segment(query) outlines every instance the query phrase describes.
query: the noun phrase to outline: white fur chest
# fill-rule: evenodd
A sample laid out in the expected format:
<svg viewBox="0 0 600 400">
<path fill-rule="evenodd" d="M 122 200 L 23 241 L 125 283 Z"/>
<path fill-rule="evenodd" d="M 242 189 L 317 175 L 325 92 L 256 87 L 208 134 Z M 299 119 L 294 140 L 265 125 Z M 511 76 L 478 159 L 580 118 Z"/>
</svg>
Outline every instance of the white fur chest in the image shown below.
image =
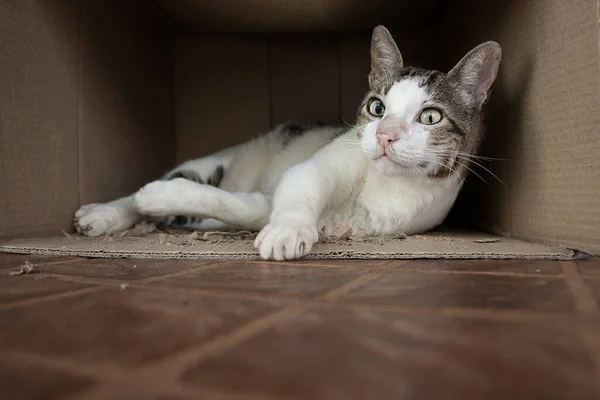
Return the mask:
<svg viewBox="0 0 600 400">
<path fill-rule="evenodd" d="M 369 168 L 363 188 L 352 201 L 326 213 L 322 222 L 329 228 L 338 221 L 342 221 L 350 225 L 355 229 L 363 229 L 368 233 L 373 235 L 390 234 L 401 232 L 408 234 L 417 234 L 428 230 L 438 225 L 443 221 L 455 200 L 461 185 L 459 180 L 436 180 L 419 177 L 386 177 L 373 168 Z"/>
</svg>

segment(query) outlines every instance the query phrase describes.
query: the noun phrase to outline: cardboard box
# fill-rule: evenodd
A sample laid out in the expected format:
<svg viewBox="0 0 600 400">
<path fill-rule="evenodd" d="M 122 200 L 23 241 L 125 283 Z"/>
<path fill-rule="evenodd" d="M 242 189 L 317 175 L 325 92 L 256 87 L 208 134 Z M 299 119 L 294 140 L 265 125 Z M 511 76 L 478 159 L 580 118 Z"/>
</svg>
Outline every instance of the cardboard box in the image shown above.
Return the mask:
<svg viewBox="0 0 600 400">
<path fill-rule="evenodd" d="M 472 174 L 446 223 L 454 229 L 476 232 L 468 234 L 445 233 L 360 249 L 358 244 L 316 251 L 314 257 L 526 257 L 569 258 L 575 254 L 571 250 L 600 254 L 600 8 L 598 0 L 509 0 L 492 4 L 477 1 L 449 2 L 438 0 L 308 0 L 304 1 L 252 0 L 233 2 L 206 0 L 3 0 L 0 4 L 0 239 L 3 251 L 149 257 L 254 257 L 251 247 L 239 243 L 231 246 L 170 249 L 139 237 L 124 244 L 65 237 L 45 239 L 71 230 L 73 214 L 80 204 L 106 201 L 128 194 L 181 161 L 207 154 L 255 135 L 290 117 L 318 118 L 328 122 L 352 121 L 367 86 L 370 33 L 376 23 L 389 26 L 408 64 L 447 70 L 471 48 L 484 40 L 496 40 L 503 46 L 504 57 L 487 115 L 488 129 L 482 155 L 507 160 L 484 164 L 499 180 L 483 169 L 475 169 L 487 184 Z M 497 234 L 500 241 L 476 242 Z"/>
</svg>

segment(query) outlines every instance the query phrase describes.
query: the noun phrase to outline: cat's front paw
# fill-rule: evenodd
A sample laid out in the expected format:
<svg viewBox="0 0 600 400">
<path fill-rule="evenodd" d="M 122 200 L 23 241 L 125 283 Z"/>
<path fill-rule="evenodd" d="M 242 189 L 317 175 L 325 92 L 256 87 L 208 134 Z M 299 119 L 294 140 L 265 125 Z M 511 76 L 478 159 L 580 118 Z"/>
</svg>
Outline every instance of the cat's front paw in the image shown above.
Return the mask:
<svg viewBox="0 0 600 400">
<path fill-rule="evenodd" d="M 188 189 L 190 184 L 196 184 L 188 180 L 181 178 L 177 178 L 169 181 L 156 181 L 149 183 L 140 189 L 135 195 L 133 200 L 134 208 L 141 214 L 156 217 L 162 217 L 175 215 L 179 214 L 179 204 L 181 200 L 181 196 L 186 189 Z"/>
<path fill-rule="evenodd" d="M 129 215 L 127 210 L 109 203 L 107 204 L 90 204 L 82 206 L 75 214 L 74 219 L 74 226 L 77 232 L 83 235 L 93 237 L 124 231 L 135 223 L 135 216 Z"/>
<path fill-rule="evenodd" d="M 277 260 L 277 261 L 298 259 L 308 254 L 312 248 L 313 244 L 318 241 L 318 232 L 316 226 L 295 226 L 277 225 L 269 224 L 262 229 L 255 241 L 254 245 L 259 251 L 261 257 L 266 260 Z"/>
</svg>

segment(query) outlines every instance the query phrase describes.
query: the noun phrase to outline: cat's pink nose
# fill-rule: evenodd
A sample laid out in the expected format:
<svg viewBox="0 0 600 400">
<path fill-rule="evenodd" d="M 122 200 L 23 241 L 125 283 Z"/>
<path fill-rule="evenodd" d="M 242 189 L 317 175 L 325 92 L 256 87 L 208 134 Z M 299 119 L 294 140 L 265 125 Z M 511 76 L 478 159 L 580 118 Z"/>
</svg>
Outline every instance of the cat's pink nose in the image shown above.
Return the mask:
<svg viewBox="0 0 600 400">
<path fill-rule="evenodd" d="M 386 148 L 391 145 L 394 141 L 398 140 L 398 134 L 388 131 L 378 131 L 376 134 L 378 141 L 383 148 Z"/>
</svg>

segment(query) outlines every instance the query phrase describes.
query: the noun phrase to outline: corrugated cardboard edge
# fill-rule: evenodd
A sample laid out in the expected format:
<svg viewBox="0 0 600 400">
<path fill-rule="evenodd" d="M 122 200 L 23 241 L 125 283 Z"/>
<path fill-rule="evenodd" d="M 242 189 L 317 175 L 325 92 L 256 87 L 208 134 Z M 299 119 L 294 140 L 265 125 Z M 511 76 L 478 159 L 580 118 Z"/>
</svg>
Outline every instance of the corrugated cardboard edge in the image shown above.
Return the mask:
<svg viewBox="0 0 600 400">
<path fill-rule="evenodd" d="M 576 252 L 568 249 L 551 247 L 538 244 L 480 234 L 431 234 L 411 237 L 403 240 L 387 240 L 381 244 L 375 243 L 356 242 L 339 244 L 316 244 L 306 259 L 491 259 L 528 259 L 571 260 L 576 257 Z M 85 238 L 77 236 L 40 239 L 23 239 L 11 241 L 0 245 L 0 252 L 37 255 L 64 255 L 92 258 L 176 259 L 233 260 L 259 260 L 260 257 L 250 242 L 241 240 L 218 244 L 208 242 L 196 241 L 192 244 L 176 245 L 160 242 L 156 233 L 143 237 L 126 237 L 109 241 L 103 239 Z M 484 243 L 477 242 L 491 238 L 495 240 Z"/>
</svg>

